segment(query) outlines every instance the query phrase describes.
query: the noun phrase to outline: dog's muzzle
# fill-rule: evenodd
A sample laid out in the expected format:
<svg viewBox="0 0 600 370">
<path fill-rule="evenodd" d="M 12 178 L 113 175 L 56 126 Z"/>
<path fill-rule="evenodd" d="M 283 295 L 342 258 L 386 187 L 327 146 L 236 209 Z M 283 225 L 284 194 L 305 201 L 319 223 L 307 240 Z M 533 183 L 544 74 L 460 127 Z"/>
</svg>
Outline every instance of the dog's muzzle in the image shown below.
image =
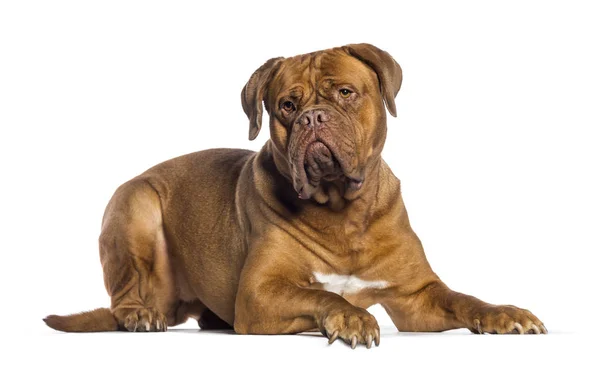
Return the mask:
<svg viewBox="0 0 600 370">
<path fill-rule="evenodd" d="M 313 109 L 302 113 L 295 123 L 294 131 L 296 136 L 290 151 L 290 162 L 292 166 L 293 184 L 301 199 L 307 199 L 312 196 L 322 181 L 333 181 L 346 178 L 346 188 L 354 190 L 360 189 L 363 181 L 362 177 L 355 174 L 356 170 L 352 160 L 354 156 L 353 148 L 347 144 L 350 137 L 349 132 L 339 132 L 342 126 L 338 123 L 334 124 L 333 116 L 336 114 L 325 109 Z"/>
</svg>

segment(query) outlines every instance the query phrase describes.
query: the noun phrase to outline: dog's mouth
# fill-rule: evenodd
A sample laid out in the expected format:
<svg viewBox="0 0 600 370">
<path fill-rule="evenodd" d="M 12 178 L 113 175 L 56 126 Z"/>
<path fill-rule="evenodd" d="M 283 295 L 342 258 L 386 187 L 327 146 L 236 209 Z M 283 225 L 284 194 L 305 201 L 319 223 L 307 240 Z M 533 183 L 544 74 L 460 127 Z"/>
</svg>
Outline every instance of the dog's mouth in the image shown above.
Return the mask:
<svg viewBox="0 0 600 370">
<path fill-rule="evenodd" d="M 354 191 L 360 189 L 363 184 L 363 177 L 353 174 L 357 171 L 351 166 L 351 160 L 342 154 L 335 145 L 328 145 L 328 143 L 320 139 L 309 140 L 299 148 L 299 154 L 292 158 L 293 185 L 300 199 L 309 199 L 317 190 L 323 181 L 328 182 L 333 182 L 338 181 L 344 184 L 346 192 L 349 190 Z"/>
</svg>

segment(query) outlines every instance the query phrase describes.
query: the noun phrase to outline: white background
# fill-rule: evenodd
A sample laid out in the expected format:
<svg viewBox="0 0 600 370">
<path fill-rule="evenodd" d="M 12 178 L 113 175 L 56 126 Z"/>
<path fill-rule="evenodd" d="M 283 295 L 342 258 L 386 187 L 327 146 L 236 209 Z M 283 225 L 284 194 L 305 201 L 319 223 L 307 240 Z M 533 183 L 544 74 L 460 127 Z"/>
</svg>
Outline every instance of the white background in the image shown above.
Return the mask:
<svg viewBox="0 0 600 370">
<path fill-rule="evenodd" d="M 600 93 L 599 14 L 590 1 L 414 2 L 291 1 L 234 3 L 129 1 L 3 1 L 0 6 L 0 193 L 2 328 L 4 360 L 20 368 L 35 362 L 50 368 L 203 366 L 298 367 L 361 367 L 510 367 L 577 364 L 581 368 L 598 366 L 588 333 L 597 333 L 599 218 L 598 134 Z M 289 56 L 354 42 L 369 42 L 391 53 L 404 69 L 404 82 L 397 99 L 398 119 L 388 118 L 389 134 L 384 156 L 402 182 L 404 196 L 414 228 L 421 238 L 432 266 L 451 288 L 497 303 L 510 303 L 533 310 L 550 329 L 550 336 L 474 336 L 464 329 L 442 334 L 398 334 L 382 310 L 372 308 L 383 329 L 382 347 L 352 351 L 340 342 L 328 347 L 324 339 L 309 336 L 240 336 L 200 332 L 192 322 L 163 334 L 62 334 L 45 327 L 41 319 L 50 313 L 65 314 L 109 305 L 98 257 L 97 240 L 103 209 L 116 187 L 154 164 L 185 153 L 215 147 L 260 148 L 269 136 L 265 129 L 255 142 L 247 142 L 247 121 L 239 102 L 240 91 L 253 71 L 270 57 Z"/>
</svg>

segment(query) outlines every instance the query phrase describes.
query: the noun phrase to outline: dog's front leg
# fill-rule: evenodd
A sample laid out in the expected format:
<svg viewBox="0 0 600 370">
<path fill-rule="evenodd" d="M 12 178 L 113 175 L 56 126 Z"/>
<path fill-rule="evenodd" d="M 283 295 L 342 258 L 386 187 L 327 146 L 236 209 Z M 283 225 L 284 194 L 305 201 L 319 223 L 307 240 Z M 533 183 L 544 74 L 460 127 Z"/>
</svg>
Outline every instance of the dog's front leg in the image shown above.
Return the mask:
<svg viewBox="0 0 600 370">
<path fill-rule="evenodd" d="M 548 333 L 542 322 L 528 310 L 509 305 L 492 305 L 474 297 L 453 291 L 446 286 L 432 270 L 425 256 L 421 242 L 409 225 L 407 219 L 402 219 L 395 231 L 386 242 L 390 246 L 378 269 L 386 273 L 381 276 L 390 283 L 379 301 L 386 310 L 399 331 L 419 332 L 437 332 L 464 327 L 478 334 L 489 333 L 501 334 L 510 333 Z"/>
<path fill-rule="evenodd" d="M 353 305 L 338 294 L 308 287 L 310 279 L 310 270 L 306 265 L 306 256 L 301 255 L 303 249 L 286 243 L 286 247 L 283 251 L 275 246 L 262 246 L 251 248 L 242 273 L 236 298 L 234 328 L 238 334 L 278 334 L 297 333 L 317 329 L 332 342 L 339 338 L 354 347 L 358 344 L 365 344 L 369 349 L 374 341 L 379 346 L 380 332 L 376 319 L 364 309 Z"/>
<path fill-rule="evenodd" d="M 481 334 L 485 333 L 502 334 L 518 333 L 522 334 L 529 333 L 533 334 L 548 333 L 542 322 L 534 315 L 530 311 L 509 305 L 497 305 L 489 304 L 471 296 L 452 291 L 438 279 L 427 284 L 417 291 L 410 294 L 399 291 L 395 294 L 390 296 L 383 304 L 399 331 L 441 331 L 458 328 L 467 328 L 474 333 Z"/>
</svg>

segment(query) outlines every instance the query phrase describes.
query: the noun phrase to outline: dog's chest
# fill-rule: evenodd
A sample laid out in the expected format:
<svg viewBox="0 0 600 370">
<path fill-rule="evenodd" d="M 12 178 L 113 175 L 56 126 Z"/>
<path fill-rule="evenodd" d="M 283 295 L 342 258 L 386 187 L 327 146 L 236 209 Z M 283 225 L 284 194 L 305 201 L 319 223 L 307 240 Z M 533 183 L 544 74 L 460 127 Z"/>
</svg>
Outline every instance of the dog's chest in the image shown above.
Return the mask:
<svg viewBox="0 0 600 370">
<path fill-rule="evenodd" d="M 387 281 L 381 280 L 364 280 L 354 275 L 341 275 L 333 273 L 328 273 L 314 272 L 313 275 L 314 279 L 310 279 L 316 284 L 320 284 L 321 289 L 341 295 L 350 295 L 357 294 L 365 290 L 376 289 L 381 289 L 385 288 L 389 285 Z"/>
</svg>

